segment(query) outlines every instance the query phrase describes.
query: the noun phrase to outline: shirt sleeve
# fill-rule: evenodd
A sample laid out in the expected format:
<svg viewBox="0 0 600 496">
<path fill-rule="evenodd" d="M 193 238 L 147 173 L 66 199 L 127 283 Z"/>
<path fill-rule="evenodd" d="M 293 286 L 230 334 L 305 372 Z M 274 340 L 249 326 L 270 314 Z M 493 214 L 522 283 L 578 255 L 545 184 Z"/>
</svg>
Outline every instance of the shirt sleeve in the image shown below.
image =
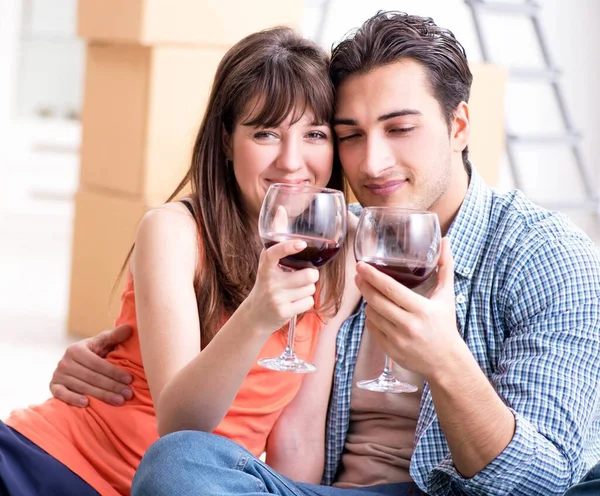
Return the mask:
<svg viewBox="0 0 600 496">
<path fill-rule="evenodd" d="M 522 246 L 514 260 L 506 266 L 507 287 L 499 294 L 498 308 L 506 336 L 502 353 L 490 380 L 495 389 L 515 416 L 516 430 L 512 440 L 502 453 L 474 477 L 466 479 L 457 472 L 449 454 L 430 474 L 429 487 L 451 486 L 461 493 L 472 495 L 560 495 L 583 475 L 586 469 L 583 453 L 589 426 L 595 418 L 598 405 L 600 376 L 600 264 L 597 249 L 585 238 L 573 235 L 565 239 L 552 239 Z"/>
</svg>

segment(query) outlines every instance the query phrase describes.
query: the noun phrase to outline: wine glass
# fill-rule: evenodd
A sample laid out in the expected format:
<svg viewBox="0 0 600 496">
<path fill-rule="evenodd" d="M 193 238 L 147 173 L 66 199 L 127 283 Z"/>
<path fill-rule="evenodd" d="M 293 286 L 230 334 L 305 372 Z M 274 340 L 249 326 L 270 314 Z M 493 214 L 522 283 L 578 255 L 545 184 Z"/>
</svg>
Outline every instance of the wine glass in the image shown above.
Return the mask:
<svg viewBox="0 0 600 496">
<path fill-rule="evenodd" d="M 356 260 L 367 263 L 412 290 L 423 283 L 436 272 L 441 246 L 441 233 L 437 214 L 429 212 L 389 207 L 367 207 L 362 209 L 356 233 L 354 248 Z M 391 359 L 386 355 L 384 369 L 381 375 L 375 379 L 357 381 L 357 387 L 378 392 L 403 393 L 415 392 L 418 388 L 413 385 L 402 382 L 393 375 Z"/>
<path fill-rule="evenodd" d="M 343 193 L 337 190 L 306 185 L 284 184 L 279 183 L 270 185 L 263 202 L 259 218 L 259 234 L 265 247 L 268 248 L 279 242 L 290 240 L 302 240 L 308 245 L 300 252 L 281 259 L 280 266 L 285 270 L 293 271 L 305 268 L 320 268 L 335 257 L 342 248 L 346 235 L 347 226 L 346 205 Z M 286 348 L 279 357 L 261 359 L 258 363 L 262 366 L 272 370 L 301 373 L 316 372 L 316 366 L 297 357 L 293 350 L 296 321 L 296 315 L 289 322 Z"/>
</svg>

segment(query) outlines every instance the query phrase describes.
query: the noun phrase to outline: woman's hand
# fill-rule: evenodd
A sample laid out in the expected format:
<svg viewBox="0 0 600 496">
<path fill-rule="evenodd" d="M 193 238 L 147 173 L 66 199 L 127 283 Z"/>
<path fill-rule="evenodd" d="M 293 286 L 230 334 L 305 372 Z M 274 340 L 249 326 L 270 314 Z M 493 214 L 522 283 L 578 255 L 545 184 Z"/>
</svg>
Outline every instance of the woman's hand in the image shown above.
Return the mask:
<svg viewBox="0 0 600 496">
<path fill-rule="evenodd" d="M 270 334 L 281 328 L 294 316 L 309 311 L 314 305 L 314 295 L 316 291 L 316 284 L 319 278 L 319 273 L 317 269 L 309 268 L 293 271 L 288 271 L 280 267 L 279 263 L 281 259 L 300 252 L 307 246 L 304 241 L 288 240 L 274 245 L 261 253 L 255 285 L 243 305 L 254 321 L 260 323 L 262 328 Z"/>
<path fill-rule="evenodd" d="M 104 359 L 117 345 L 125 341 L 131 336 L 132 330 L 129 325 L 121 325 L 112 330 L 107 330 L 92 338 L 85 339 L 69 346 L 57 366 L 50 383 L 50 391 L 55 398 L 76 407 L 85 407 L 90 403 L 86 395 L 94 397 L 106 403 L 119 407 L 132 397 L 132 391 L 127 385 L 133 380 L 128 373 Z"/>
</svg>

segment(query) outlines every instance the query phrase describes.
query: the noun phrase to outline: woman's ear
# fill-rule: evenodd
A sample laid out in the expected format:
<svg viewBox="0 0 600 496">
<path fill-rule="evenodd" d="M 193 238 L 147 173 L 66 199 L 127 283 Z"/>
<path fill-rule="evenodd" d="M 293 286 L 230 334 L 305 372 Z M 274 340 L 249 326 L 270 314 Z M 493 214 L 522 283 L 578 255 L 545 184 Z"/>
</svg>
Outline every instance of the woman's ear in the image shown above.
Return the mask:
<svg viewBox="0 0 600 496">
<path fill-rule="evenodd" d="M 222 144 L 227 160 L 232 160 L 233 158 L 233 153 L 232 138 L 225 128 L 223 124 L 222 131 Z"/>
</svg>

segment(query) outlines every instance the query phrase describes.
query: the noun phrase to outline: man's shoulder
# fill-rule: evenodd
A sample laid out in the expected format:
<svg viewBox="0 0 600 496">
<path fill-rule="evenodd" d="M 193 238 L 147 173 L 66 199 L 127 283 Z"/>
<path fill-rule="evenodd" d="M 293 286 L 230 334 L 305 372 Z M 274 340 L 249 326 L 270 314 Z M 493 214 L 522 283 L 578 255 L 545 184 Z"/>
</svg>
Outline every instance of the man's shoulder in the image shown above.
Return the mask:
<svg viewBox="0 0 600 496">
<path fill-rule="evenodd" d="M 531 201 L 521 191 L 513 191 L 503 194 L 495 192 L 491 214 L 494 224 L 488 240 L 488 256 L 493 257 L 497 275 L 507 283 L 507 287 L 516 290 L 557 283 L 560 278 L 562 282 L 558 285 L 566 285 L 568 281 L 579 280 L 580 284 L 593 287 L 596 294 L 600 288 L 600 253 L 593 241 L 564 214 L 547 210 Z"/>
<path fill-rule="evenodd" d="M 348 211 L 358 217 L 359 216 L 360 216 L 362 210 L 362 206 L 357 202 L 353 202 L 353 203 L 348 204 Z"/>
<path fill-rule="evenodd" d="M 550 243 L 572 244 L 574 248 L 579 246 L 594 247 L 592 240 L 564 214 L 546 209 L 532 201 L 519 190 L 513 190 L 505 193 L 494 191 L 490 219 L 493 225 L 491 234 L 493 242 L 498 245 L 506 245 L 514 255 L 521 251 L 527 252 Z"/>
</svg>

